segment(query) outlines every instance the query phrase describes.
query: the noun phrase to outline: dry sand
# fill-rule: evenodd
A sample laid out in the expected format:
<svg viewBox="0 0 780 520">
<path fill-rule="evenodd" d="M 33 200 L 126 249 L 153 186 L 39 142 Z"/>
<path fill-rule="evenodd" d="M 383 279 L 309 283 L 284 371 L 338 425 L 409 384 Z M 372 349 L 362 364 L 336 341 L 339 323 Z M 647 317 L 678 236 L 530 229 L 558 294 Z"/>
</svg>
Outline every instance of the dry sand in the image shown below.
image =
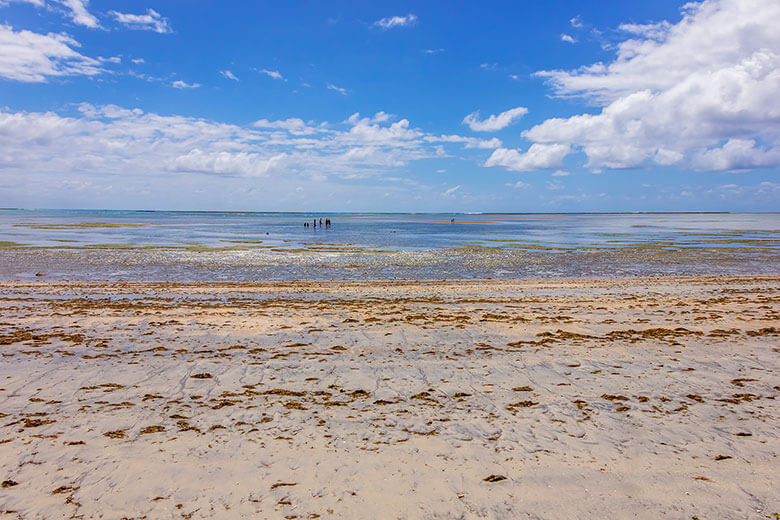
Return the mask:
<svg viewBox="0 0 780 520">
<path fill-rule="evenodd" d="M 29 519 L 90 518 L 700 518 L 778 518 L 780 461 L 780 276 L 508 281 L 204 284 L 0 282 L 0 517 Z"/>
</svg>

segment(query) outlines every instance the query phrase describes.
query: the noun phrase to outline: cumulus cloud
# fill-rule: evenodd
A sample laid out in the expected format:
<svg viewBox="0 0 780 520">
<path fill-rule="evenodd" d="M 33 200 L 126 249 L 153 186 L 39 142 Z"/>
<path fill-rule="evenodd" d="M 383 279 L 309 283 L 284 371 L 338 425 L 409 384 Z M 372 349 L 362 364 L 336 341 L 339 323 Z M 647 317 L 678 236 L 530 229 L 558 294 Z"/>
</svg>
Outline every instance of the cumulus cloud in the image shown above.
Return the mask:
<svg viewBox="0 0 780 520">
<path fill-rule="evenodd" d="M 195 173 L 218 176 L 263 177 L 274 175 L 300 175 L 310 178 L 327 175 L 355 178 L 376 176 L 389 169 L 403 166 L 412 161 L 441 156 L 443 146 L 453 146 L 449 142 L 413 127 L 407 119 L 396 119 L 382 111 L 365 118 L 355 113 L 344 122 L 335 124 L 307 122 L 296 118 L 275 121 L 262 118 L 248 127 L 189 117 L 160 115 L 111 105 L 96 106 L 85 103 L 79 106 L 79 115 L 64 116 L 51 112 L 44 113 L 0 111 L 0 169 L 9 174 L 61 175 L 63 171 L 70 174 L 133 175 L 165 176 L 177 173 Z"/>
<path fill-rule="evenodd" d="M 554 70 L 537 73 L 549 82 L 557 96 L 582 98 L 601 107 L 598 113 L 549 119 L 524 132 L 523 136 L 533 144 L 527 153 L 497 149 L 486 164 L 524 170 L 535 163 L 556 167 L 561 161 L 560 151 L 581 152 L 587 157 L 587 166 L 593 169 L 641 167 L 646 164 L 691 166 L 703 170 L 729 170 L 780 166 L 780 44 L 780 33 L 775 26 L 780 16 L 780 3 L 775 0 L 706 0 L 685 5 L 679 23 L 625 24 L 619 27 L 628 37 L 617 46 L 617 56 L 612 62 L 594 64 L 571 71 Z M 533 159 L 535 146 L 557 151 L 546 161 Z"/>
<path fill-rule="evenodd" d="M 259 69 L 258 72 L 268 76 L 274 79 L 286 81 L 286 80 L 281 73 L 277 70 L 276 70 Z"/>
<path fill-rule="evenodd" d="M 406 16 L 395 16 L 383 18 L 373 23 L 373 25 L 384 30 L 390 29 L 396 27 L 401 27 L 413 25 L 417 22 L 417 16 L 411 13 Z"/>
<path fill-rule="evenodd" d="M 576 39 L 570 35 L 565 33 L 562 33 L 560 37 L 562 41 L 569 43 L 576 43 Z"/>
<path fill-rule="evenodd" d="M 528 109 L 524 107 L 517 107 L 496 115 L 492 115 L 484 120 L 480 120 L 478 111 L 467 115 L 464 119 L 462 123 L 468 125 L 471 130 L 476 131 L 498 131 L 508 126 L 516 120 L 522 117 L 528 113 Z"/>
<path fill-rule="evenodd" d="M 704 150 L 693 156 L 693 166 L 702 170 L 744 170 L 763 167 L 771 167 L 780 165 L 780 146 L 770 148 L 758 146 L 755 140 L 749 139 L 730 139 L 720 147 Z"/>
<path fill-rule="evenodd" d="M 159 13 L 152 9 L 147 9 L 146 14 L 136 14 L 122 13 L 115 11 L 109 12 L 118 22 L 132 29 L 149 30 L 162 34 L 167 33 L 171 33 L 172 29 L 167 18 L 163 17 Z"/>
<path fill-rule="evenodd" d="M 220 71 L 220 74 L 227 79 L 229 79 L 235 81 L 239 81 L 239 79 L 229 70 L 222 70 L 224 71 Z"/>
<path fill-rule="evenodd" d="M 238 151 L 205 151 L 195 148 L 184 154 L 175 157 L 167 164 L 170 170 L 182 172 L 190 172 L 234 176 L 264 177 L 273 172 L 278 171 L 284 166 L 287 155 L 282 153 L 268 157 L 253 153 Z"/>
<path fill-rule="evenodd" d="M 570 146 L 563 144 L 537 144 L 535 143 L 524 153 L 511 149 L 499 148 L 494 151 L 485 163 L 487 167 L 497 166 L 501 166 L 507 169 L 515 171 L 527 171 L 537 169 L 543 169 L 558 168 L 563 165 L 563 160 L 571 151 Z"/>
<path fill-rule="evenodd" d="M 74 49 L 79 47 L 79 43 L 68 35 L 51 33 L 41 34 L 25 30 L 15 31 L 8 25 L 0 25 L 0 76 L 14 80 L 26 82 L 46 82 L 48 77 L 85 75 L 93 76 L 103 72 L 100 61 L 83 55 Z"/>
</svg>

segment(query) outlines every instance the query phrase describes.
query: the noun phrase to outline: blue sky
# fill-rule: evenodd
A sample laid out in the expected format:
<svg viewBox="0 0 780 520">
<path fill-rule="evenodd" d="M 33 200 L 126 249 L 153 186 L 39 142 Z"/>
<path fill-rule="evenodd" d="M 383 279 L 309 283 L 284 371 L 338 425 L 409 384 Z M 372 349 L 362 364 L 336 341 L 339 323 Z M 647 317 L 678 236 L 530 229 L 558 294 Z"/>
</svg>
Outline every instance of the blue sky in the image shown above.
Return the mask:
<svg viewBox="0 0 780 520">
<path fill-rule="evenodd" d="M 0 0 L 0 207 L 318 211 L 779 211 L 780 191 L 780 34 L 771 22 L 780 18 L 780 4 L 774 0 L 707 0 L 703 2 L 447 2 L 116 2 L 76 0 Z"/>
</svg>

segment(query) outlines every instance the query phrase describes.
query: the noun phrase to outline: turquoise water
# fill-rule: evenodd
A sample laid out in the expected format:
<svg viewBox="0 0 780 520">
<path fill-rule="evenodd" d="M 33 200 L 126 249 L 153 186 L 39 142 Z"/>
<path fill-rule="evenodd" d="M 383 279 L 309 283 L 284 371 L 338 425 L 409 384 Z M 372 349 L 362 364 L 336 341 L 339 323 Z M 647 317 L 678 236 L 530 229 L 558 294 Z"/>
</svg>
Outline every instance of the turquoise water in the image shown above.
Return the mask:
<svg viewBox="0 0 780 520">
<path fill-rule="evenodd" d="M 780 214 L 353 214 L 170 212 L 66 210 L 0 210 L 0 278 L 25 279 L 42 270 L 48 277 L 76 279 L 209 280 L 368 278 L 443 278 L 555 276 L 608 276 L 612 274 L 747 274 L 780 272 Z M 319 227 L 319 219 L 333 221 L 330 228 Z"/>
</svg>

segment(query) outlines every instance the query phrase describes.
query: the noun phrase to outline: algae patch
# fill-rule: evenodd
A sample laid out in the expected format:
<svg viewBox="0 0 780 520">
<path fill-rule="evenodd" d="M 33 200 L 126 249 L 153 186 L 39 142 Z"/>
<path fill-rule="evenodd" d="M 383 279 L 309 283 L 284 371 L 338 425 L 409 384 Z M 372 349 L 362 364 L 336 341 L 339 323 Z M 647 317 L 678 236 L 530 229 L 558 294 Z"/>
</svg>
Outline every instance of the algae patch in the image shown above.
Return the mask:
<svg viewBox="0 0 780 520">
<path fill-rule="evenodd" d="M 14 227 L 21 227 L 33 229 L 58 230 L 80 229 L 103 228 L 132 228 L 143 227 L 151 225 L 160 225 L 162 224 L 132 223 L 120 223 L 98 222 L 64 223 L 47 223 L 25 222 L 13 224 Z"/>
</svg>

